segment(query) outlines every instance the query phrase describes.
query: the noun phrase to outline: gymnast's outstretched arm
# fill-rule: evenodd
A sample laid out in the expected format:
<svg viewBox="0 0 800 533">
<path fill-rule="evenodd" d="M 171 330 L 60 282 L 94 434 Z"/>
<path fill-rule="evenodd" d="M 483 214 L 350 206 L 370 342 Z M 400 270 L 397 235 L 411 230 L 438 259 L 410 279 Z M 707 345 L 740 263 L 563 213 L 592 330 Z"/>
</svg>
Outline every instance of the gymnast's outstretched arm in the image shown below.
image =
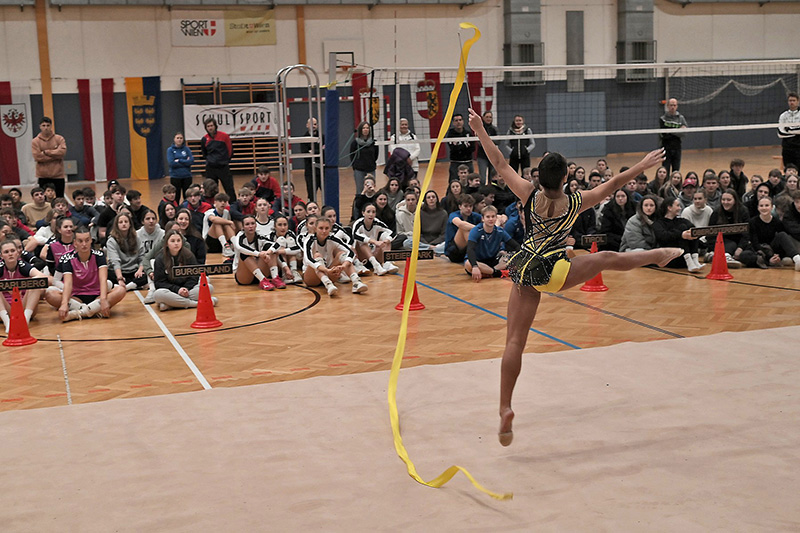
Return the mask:
<svg viewBox="0 0 800 533">
<path fill-rule="evenodd" d="M 629 169 L 613 177 L 607 181 L 590 190 L 581 191 L 582 201 L 581 212 L 599 203 L 617 190 L 621 188 L 628 182 L 646 170 L 663 162 L 665 153 L 663 147 L 649 153 L 639 162 Z"/>
</svg>

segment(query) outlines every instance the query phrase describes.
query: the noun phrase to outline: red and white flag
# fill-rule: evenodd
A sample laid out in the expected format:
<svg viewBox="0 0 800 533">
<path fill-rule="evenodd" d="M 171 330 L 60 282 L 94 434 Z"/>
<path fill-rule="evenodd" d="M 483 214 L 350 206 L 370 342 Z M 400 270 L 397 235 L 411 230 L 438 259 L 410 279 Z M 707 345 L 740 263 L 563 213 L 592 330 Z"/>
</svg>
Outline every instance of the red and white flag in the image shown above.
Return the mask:
<svg viewBox="0 0 800 533">
<path fill-rule="evenodd" d="M 78 79 L 78 87 L 82 125 L 84 153 L 84 180 L 100 181 L 115 180 L 118 178 L 115 150 L 114 121 L 114 79 Z"/>
<path fill-rule="evenodd" d="M 468 86 L 470 91 L 471 100 L 470 104 L 477 113 L 482 114 L 488 111 L 493 111 L 493 107 L 495 96 L 495 82 L 486 78 L 481 71 L 472 71 L 467 73 Z"/>
<path fill-rule="evenodd" d="M 34 124 L 31 113 L 30 89 L 28 85 L 16 84 L 0 81 L 0 186 L 11 186 L 24 185 L 36 183 L 35 172 L 35 165 L 32 154 L 31 143 L 34 136 L 38 133 L 38 129 L 34 130 Z"/>
</svg>

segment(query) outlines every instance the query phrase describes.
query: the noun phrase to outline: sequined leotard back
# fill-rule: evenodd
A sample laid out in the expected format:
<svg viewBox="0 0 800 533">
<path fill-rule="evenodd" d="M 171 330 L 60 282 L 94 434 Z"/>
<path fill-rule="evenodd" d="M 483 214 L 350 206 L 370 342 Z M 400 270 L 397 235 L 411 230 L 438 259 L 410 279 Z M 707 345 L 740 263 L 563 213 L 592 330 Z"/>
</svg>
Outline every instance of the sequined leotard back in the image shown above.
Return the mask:
<svg viewBox="0 0 800 533">
<path fill-rule="evenodd" d="M 542 217 L 536 213 L 537 199 L 543 197 L 543 193 L 537 190 L 532 193 L 524 207 L 526 230 L 526 237 L 520 249 L 510 259 L 508 265 L 510 276 L 515 283 L 526 286 L 542 286 L 549 282 L 555 264 L 562 259 L 569 261 L 564 244 L 580 212 L 582 201 L 581 192 L 577 191 L 567 196 L 568 204 L 563 212 L 552 217 Z"/>
</svg>

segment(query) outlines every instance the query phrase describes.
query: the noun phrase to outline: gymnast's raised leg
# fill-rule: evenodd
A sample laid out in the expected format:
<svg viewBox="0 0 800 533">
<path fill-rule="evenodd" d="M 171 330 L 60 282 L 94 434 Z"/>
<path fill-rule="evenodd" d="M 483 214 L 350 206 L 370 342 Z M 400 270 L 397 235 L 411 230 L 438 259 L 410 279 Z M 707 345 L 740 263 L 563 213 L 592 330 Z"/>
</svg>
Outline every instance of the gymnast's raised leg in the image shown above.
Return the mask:
<svg viewBox="0 0 800 533">
<path fill-rule="evenodd" d="M 514 416 L 511 403 L 514 388 L 521 369 L 521 360 L 529 331 L 539 306 L 541 294 L 536 288 L 514 285 L 509 298 L 506 345 L 502 359 L 499 415 L 501 420 L 498 435 L 500 443 L 504 446 L 510 445 L 513 439 L 512 423 Z M 568 273 L 562 287 L 556 290 L 561 291 L 585 282 L 594 277 L 603 270 L 625 271 L 651 264 L 663 266 L 684 252 L 678 248 L 661 248 L 647 251 L 622 253 L 612 252 L 603 252 L 578 256 L 572 259 Z"/>
</svg>

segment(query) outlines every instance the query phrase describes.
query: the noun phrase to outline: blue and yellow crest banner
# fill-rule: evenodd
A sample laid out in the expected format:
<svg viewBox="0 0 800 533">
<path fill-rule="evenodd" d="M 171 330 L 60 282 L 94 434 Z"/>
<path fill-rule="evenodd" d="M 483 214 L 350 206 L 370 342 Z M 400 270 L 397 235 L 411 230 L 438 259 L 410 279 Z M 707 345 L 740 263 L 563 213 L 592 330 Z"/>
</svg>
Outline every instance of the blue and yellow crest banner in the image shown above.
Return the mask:
<svg viewBox="0 0 800 533">
<path fill-rule="evenodd" d="M 125 79 L 129 128 L 131 159 L 131 179 L 161 179 L 164 175 L 162 150 L 160 77 L 138 77 Z"/>
</svg>

